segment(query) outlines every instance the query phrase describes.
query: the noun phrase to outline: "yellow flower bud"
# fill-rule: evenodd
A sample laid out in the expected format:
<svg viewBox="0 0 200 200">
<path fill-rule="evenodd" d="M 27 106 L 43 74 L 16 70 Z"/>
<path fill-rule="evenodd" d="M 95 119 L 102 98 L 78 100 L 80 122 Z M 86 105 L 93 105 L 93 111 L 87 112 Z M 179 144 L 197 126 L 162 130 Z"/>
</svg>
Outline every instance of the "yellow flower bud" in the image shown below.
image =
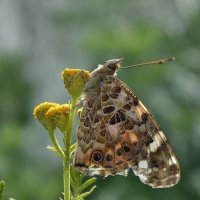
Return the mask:
<svg viewBox="0 0 200 200">
<path fill-rule="evenodd" d="M 36 107 L 35 108 L 33 112 L 34 117 L 38 119 L 41 124 L 50 132 L 54 130 L 56 127 L 53 121 L 47 118 L 46 115 L 47 111 L 51 108 L 60 105 L 55 103 L 43 102 L 45 103 L 42 103 Z"/>
<path fill-rule="evenodd" d="M 87 81 L 91 76 L 91 73 L 90 75 L 89 71 L 78 69 L 65 69 L 61 74 L 62 78 L 64 79 L 64 83 L 65 87 L 68 91 L 72 97 L 77 98 L 80 96 L 84 88 L 84 86 Z"/>
<path fill-rule="evenodd" d="M 70 109 L 70 105 L 66 104 L 62 104 L 64 105 L 60 105 L 50 108 L 46 114 L 46 116 L 48 119 L 53 121 L 56 127 L 57 127 L 62 131 L 60 132 L 64 132 L 66 130 L 69 117 Z"/>
</svg>

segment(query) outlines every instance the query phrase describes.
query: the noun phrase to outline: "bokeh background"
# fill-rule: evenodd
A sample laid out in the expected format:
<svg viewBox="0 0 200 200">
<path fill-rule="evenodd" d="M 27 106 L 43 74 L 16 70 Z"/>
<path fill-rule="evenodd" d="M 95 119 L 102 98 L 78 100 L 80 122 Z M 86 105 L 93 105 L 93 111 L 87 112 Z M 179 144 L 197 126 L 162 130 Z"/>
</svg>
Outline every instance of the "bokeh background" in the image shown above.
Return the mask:
<svg viewBox="0 0 200 200">
<path fill-rule="evenodd" d="M 126 0 L 101 0 L 97 1 L 87 0 L 82 1 L 78 0 L 0 0 L 0 178 L 6 181 L 5 199 L 12 197 L 18 200 L 36 200 L 45 199 L 54 200 L 61 196 L 62 188 L 62 164 L 56 156 L 47 150 L 45 146 L 51 143 L 45 130 L 32 116 L 33 108 L 40 103 L 46 101 L 61 103 L 67 102 L 69 98 L 64 88 L 60 73 L 65 67 L 80 68 L 92 70 L 107 59 L 124 57 L 123 66 L 173 56 L 177 57 L 175 62 L 165 65 L 121 70 L 118 75 L 120 79 L 124 80 L 149 109 L 153 114 L 160 124 L 174 149 L 180 162 L 182 173 L 182 179 L 178 185 L 169 189 L 153 189 L 141 183 L 138 178 L 131 171 L 127 177 L 116 176 L 104 179 L 98 178 L 96 191 L 87 199 L 104 200 L 125 200 L 168 199 L 185 200 L 200 199 L 200 66 L 199 62 L 200 54 L 200 2 L 196 0 L 153 0 L 149 1 L 143 0 L 138 1 Z"/>
</svg>

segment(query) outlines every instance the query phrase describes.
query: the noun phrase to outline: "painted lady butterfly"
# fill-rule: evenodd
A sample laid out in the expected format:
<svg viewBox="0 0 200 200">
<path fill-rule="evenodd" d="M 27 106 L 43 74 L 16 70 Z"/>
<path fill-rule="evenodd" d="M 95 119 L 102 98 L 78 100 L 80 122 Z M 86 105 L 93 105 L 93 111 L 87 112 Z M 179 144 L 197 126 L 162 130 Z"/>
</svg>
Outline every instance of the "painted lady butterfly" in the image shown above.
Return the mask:
<svg viewBox="0 0 200 200">
<path fill-rule="evenodd" d="M 179 164 L 174 153 L 162 131 L 150 112 L 146 108 L 138 98 L 127 86 L 124 82 L 116 78 L 116 72 L 120 67 L 120 59 L 107 60 L 103 65 L 99 65 L 97 69 L 92 72 L 91 77 L 85 86 L 82 98 L 84 101 L 84 105 L 77 132 L 78 144 L 75 157 L 75 165 L 76 169 L 85 174 L 90 175 L 100 175 L 104 176 L 120 174 L 120 175 L 127 175 L 130 167 L 142 182 L 149 185 L 154 188 L 164 188 L 173 186 L 180 180 L 180 171 Z"/>
</svg>

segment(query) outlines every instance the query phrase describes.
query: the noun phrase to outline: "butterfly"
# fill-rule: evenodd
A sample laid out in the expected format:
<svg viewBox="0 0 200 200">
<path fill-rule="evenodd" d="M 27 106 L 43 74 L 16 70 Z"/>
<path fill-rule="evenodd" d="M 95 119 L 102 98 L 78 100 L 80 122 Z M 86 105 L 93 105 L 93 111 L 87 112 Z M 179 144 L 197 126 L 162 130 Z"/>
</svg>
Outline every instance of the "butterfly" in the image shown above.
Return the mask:
<svg viewBox="0 0 200 200">
<path fill-rule="evenodd" d="M 101 175 L 105 177 L 109 175 L 115 175 L 117 174 L 126 176 L 130 168 L 138 176 L 142 182 L 154 188 L 165 188 L 173 186 L 180 180 L 180 168 L 176 157 L 167 139 L 156 121 L 152 115 L 134 93 L 127 85 L 116 77 L 117 71 L 120 67 L 120 63 L 121 59 L 113 59 L 107 61 L 92 72 L 91 77 L 86 84 L 82 95 L 83 105 L 83 109 L 81 114 L 77 131 L 77 149 L 75 155 L 75 168 L 79 171 L 90 176 L 97 175 Z"/>
</svg>

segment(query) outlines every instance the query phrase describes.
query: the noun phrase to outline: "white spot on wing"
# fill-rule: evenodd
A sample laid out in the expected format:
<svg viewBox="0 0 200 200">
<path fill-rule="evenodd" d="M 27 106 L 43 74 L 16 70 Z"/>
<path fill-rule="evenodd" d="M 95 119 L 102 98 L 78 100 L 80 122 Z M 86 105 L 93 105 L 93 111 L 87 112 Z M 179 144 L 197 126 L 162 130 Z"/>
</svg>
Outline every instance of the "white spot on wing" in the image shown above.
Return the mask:
<svg viewBox="0 0 200 200">
<path fill-rule="evenodd" d="M 179 181 L 180 175 L 180 174 L 176 174 L 176 177 Z"/>
<path fill-rule="evenodd" d="M 148 168 L 148 164 L 146 160 L 143 160 L 139 162 L 139 166 L 137 166 L 141 169 L 147 169 Z"/>
<path fill-rule="evenodd" d="M 168 170 L 167 169 L 165 166 L 162 170 L 163 170 L 164 172 Z"/>
<path fill-rule="evenodd" d="M 158 172 L 158 168 L 157 167 L 153 167 L 153 171 L 156 172 Z"/>
<path fill-rule="evenodd" d="M 172 159 L 172 163 L 175 164 L 177 163 L 175 157 L 173 156 L 170 158 Z"/>
<path fill-rule="evenodd" d="M 145 182 L 147 179 L 147 177 L 143 174 L 138 174 L 139 177 L 142 182 Z"/>
<path fill-rule="evenodd" d="M 132 169 L 135 175 L 138 176 L 139 176 L 140 180 L 144 183 L 146 182 L 147 178 L 147 176 L 144 171 L 146 171 L 146 169 L 142 169 L 136 170 L 133 166 Z M 145 160 L 143 160 L 139 162 L 145 161 L 148 162 Z"/>
<path fill-rule="evenodd" d="M 140 180 L 143 182 L 145 182 L 147 180 L 147 176 L 143 173 L 139 173 L 139 172 L 134 170 L 134 168 L 132 168 L 135 175 L 138 176 L 139 176 Z"/>
<path fill-rule="evenodd" d="M 169 159 L 169 165 L 173 165 L 177 163 L 176 158 L 174 156 L 170 156 L 172 157 Z"/>
<path fill-rule="evenodd" d="M 156 152 L 156 151 L 158 147 L 156 141 L 155 141 L 151 143 L 150 144 L 150 151 L 152 152 Z"/>
<path fill-rule="evenodd" d="M 156 152 L 157 150 L 161 145 L 163 141 L 159 135 L 157 134 L 156 134 L 153 139 L 154 140 L 151 144 L 150 142 L 150 151 L 152 152 Z"/>
</svg>

